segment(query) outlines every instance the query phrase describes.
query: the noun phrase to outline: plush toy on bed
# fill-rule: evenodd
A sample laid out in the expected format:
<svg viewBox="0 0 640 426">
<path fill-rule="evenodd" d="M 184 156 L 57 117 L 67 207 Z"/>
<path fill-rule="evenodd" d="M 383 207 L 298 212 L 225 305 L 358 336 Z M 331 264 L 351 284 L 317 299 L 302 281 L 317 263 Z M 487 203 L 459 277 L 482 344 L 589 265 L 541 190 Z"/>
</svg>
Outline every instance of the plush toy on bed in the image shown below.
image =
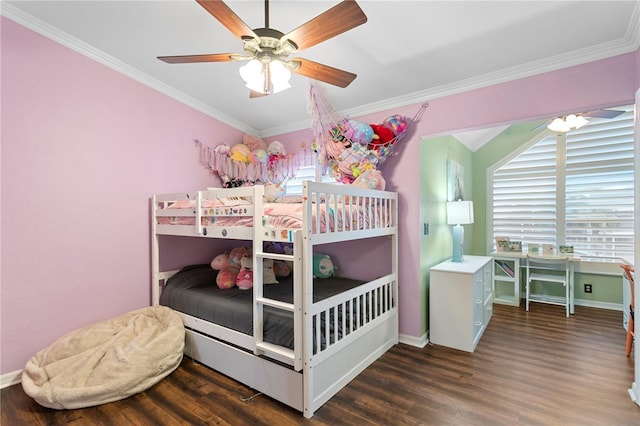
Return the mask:
<svg viewBox="0 0 640 426">
<path fill-rule="evenodd" d="M 215 256 L 211 263 L 211 268 L 214 270 L 221 270 L 229 264 L 229 254 L 225 253 Z"/>
<path fill-rule="evenodd" d="M 220 289 L 227 289 L 235 286 L 236 277 L 239 271 L 239 268 L 229 263 L 229 254 L 225 253 L 215 256 L 211 263 L 211 269 L 218 271 L 216 278 L 216 283 Z"/>
<path fill-rule="evenodd" d="M 238 288 L 242 290 L 246 290 L 253 287 L 253 260 L 251 254 L 247 253 L 242 257 L 240 262 L 241 266 L 236 278 L 235 283 Z"/>
<path fill-rule="evenodd" d="M 229 254 L 225 253 L 215 256 L 211 263 L 211 268 L 218 271 L 216 278 L 216 283 L 220 289 L 228 289 L 234 287 L 236 284 L 236 280 L 240 270 L 240 261 L 243 255 L 250 252 L 249 247 L 239 247 L 233 249 Z"/>
<path fill-rule="evenodd" d="M 334 275 L 337 270 L 337 268 L 333 263 L 329 255 L 326 254 L 314 253 L 313 258 L 313 274 L 314 278 L 328 278 Z"/>
<path fill-rule="evenodd" d="M 229 255 L 229 264 L 236 267 L 236 268 L 240 269 L 241 265 L 241 260 L 245 254 L 251 254 L 251 249 L 248 247 L 237 247 L 232 249 Z"/>
<path fill-rule="evenodd" d="M 273 260 L 273 271 L 275 276 L 278 277 L 285 277 L 289 276 L 292 272 L 288 262 L 279 260 L 275 260 L 274 262 Z"/>
<path fill-rule="evenodd" d="M 230 289 L 236 285 L 236 280 L 239 270 L 236 266 L 228 265 L 223 268 L 224 269 L 219 270 L 216 279 L 216 283 L 220 289 Z"/>
<path fill-rule="evenodd" d="M 264 251 L 268 253 L 284 254 L 289 255 L 293 255 L 293 246 L 291 243 L 281 242 L 264 242 Z M 273 262 L 273 271 L 276 277 L 286 277 L 290 275 L 293 270 L 293 262 L 289 261 L 275 260 Z"/>
</svg>

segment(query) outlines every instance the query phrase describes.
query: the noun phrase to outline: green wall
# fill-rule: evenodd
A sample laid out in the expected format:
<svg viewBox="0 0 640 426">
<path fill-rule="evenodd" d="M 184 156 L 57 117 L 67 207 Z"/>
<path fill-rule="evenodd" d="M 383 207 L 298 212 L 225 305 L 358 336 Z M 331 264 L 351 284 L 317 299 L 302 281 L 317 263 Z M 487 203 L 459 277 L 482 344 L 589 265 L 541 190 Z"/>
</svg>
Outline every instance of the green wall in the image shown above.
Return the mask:
<svg viewBox="0 0 640 426">
<path fill-rule="evenodd" d="M 421 321 L 425 328 L 420 332 L 425 333 L 428 328 L 428 317 L 429 271 L 431 267 L 451 257 L 452 247 L 451 226 L 446 224 L 447 178 L 447 159 L 452 159 L 464 167 L 465 198 L 474 201 L 474 224 L 465 226 L 465 254 L 486 255 L 488 248 L 486 219 L 487 201 L 487 170 L 493 166 L 511 156 L 534 138 L 540 132 L 531 131 L 542 122 L 536 121 L 511 125 L 493 139 L 474 152 L 470 150 L 453 136 L 445 136 L 422 139 L 420 145 L 421 184 L 420 211 L 421 226 L 427 223 L 429 227 L 429 235 L 422 235 L 420 245 L 420 268 L 422 280 L 421 285 L 425 307 Z M 620 304 L 622 299 L 622 281 L 620 277 L 585 273 L 575 273 L 575 299 L 600 303 Z M 593 293 L 588 294 L 583 291 L 584 282 L 593 284 Z"/>
<path fill-rule="evenodd" d="M 425 307 L 422 311 L 421 323 L 424 327 L 420 333 L 425 334 L 428 327 L 428 320 L 429 268 L 451 257 L 452 251 L 452 228 L 446 221 L 447 181 L 447 159 L 453 160 L 464 167 L 464 181 L 465 195 L 466 199 L 472 199 L 472 152 L 451 135 L 437 138 L 422 139 L 420 145 L 420 180 L 421 184 L 420 205 L 420 213 L 421 227 L 428 223 L 429 235 L 422 233 L 420 243 L 420 269 Z M 472 225 L 465 225 L 465 246 L 467 252 L 471 253 L 473 234 Z M 474 202 L 474 210 L 477 210 Z"/>
</svg>

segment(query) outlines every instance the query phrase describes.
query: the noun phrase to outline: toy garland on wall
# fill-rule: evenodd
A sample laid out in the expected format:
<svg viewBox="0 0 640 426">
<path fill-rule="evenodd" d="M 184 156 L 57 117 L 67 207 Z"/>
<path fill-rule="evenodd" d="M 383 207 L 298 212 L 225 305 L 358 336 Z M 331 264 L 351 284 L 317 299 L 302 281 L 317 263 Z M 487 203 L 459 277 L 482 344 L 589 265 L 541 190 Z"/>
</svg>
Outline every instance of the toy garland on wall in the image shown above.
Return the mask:
<svg viewBox="0 0 640 426">
<path fill-rule="evenodd" d="M 263 184 L 269 183 L 279 185 L 284 183 L 289 179 L 295 176 L 300 167 L 312 165 L 317 162 L 317 154 L 303 144 L 301 150 L 294 154 L 287 154 L 283 144 L 278 141 L 273 141 L 267 146 L 263 140 L 255 136 L 246 134 L 242 142 L 232 146 L 221 144 L 215 147 L 206 146 L 196 139 L 194 141 L 199 152 L 199 163 L 208 168 L 221 179 L 223 187 L 235 187 L 244 185 Z"/>
<path fill-rule="evenodd" d="M 349 184 L 353 183 L 356 178 L 366 171 L 375 170 L 389 157 L 393 155 L 396 144 L 405 136 L 411 122 L 419 121 L 429 104 L 424 102 L 413 118 L 409 119 L 404 116 L 397 114 L 390 116 L 380 124 L 368 124 L 340 115 L 328 99 L 319 91 L 314 82 L 310 82 L 309 89 L 309 100 L 312 117 L 312 131 L 316 140 L 314 150 L 318 152 L 318 163 L 328 169 L 337 181 Z"/>
</svg>

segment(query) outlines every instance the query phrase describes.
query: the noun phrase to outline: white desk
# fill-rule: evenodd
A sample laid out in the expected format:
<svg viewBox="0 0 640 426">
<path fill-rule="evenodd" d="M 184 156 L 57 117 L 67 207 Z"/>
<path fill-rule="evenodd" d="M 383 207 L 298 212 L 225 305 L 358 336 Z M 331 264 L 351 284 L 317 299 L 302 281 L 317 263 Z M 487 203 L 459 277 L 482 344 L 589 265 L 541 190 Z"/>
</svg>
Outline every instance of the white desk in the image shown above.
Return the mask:
<svg viewBox="0 0 640 426">
<path fill-rule="evenodd" d="M 513 262 L 514 277 L 496 274 L 496 266 L 494 265 L 494 303 L 508 304 L 515 306 L 519 306 L 520 300 L 520 268 L 527 266 L 527 251 L 521 252 L 493 252 L 489 255 L 496 260 L 508 260 Z M 574 315 L 574 295 L 575 291 L 574 276 L 575 264 L 580 261 L 580 257 L 574 254 L 552 255 L 543 255 L 537 252 L 536 256 L 554 258 L 568 256 L 570 261 L 569 264 L 570 313 Z M 500 298 L 496 292 L 496 280 L 513 282 L 514 287 L 513 298 Z"/>
</svg>

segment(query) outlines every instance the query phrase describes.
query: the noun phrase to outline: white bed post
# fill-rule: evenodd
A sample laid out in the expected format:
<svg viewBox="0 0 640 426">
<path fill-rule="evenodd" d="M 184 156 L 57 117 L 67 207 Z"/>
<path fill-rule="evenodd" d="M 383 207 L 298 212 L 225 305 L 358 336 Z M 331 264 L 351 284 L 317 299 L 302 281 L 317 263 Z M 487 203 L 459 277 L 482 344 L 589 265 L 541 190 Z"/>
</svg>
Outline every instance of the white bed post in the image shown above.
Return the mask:
<svg viewBox="0 0 640 426">
<path fill-rule="evenodd" d="M 263 227 L 261 213 L 263 209 L 264 186 L 259 185 L 254 186 L 253 199 L 254 208 L 253 221 L 253 245 L 252 249 L 253 255 L 253 323 L 254 353 L 257 355 L 261 353 L 257 346 L 263 341 L 264 309 L 264 305 L 258 301 L 263 298 L 263 237 Z"/>
<path fill-rule="evenodd" d="M 304 328 L 308 333 L 313 329 L 312 322 L 311 309 L 313 302 L 313 272 L 312 268 L 313 262 L 313 245 L 311 240 L 312 234 L 313 218 L 312 211 L 313 201 L 311 197 L 316 195 L 311 192 L 309 181 L 303 181 L 303 196 L 308 202 L 304 204 L 302 239 L 301 247 L 293 249 L 302 251 L 302 273 L 304 277 L 301 282 L 303 283 L 303 314 Z M 308 336 L 304 339 L 303 358 L 303 389 L 305 389 L 305 393 L 303 397 L 303 415 L 307 418 L 311 418 L 314 411 L 312 404 L 315 397 L 313 394 L 314 384 L 313 372 L 311 368 L 311 363 L 313 352 L 313 341 L 316 336 Z"/>
<path fill-rule="evenodd" d="M 392 289 L 392 295 L 395 306 L 396 312 L 399 312 L 399 296 L 398 292 L 399 286 L 398 279 L 399 281 L 398 258 L 398 237 L 399 233 L 398 226 L 398 206 L 399 202 L 397 193 L 395 197 L 392 201 L 391 209 L 393 221 L 391 225 L 396 230 L 392 235 L 392 272 L 394 276 L 394 283 Z M 395 317 L 395 329 L 399 331 L 399 313 Z M 395 344 L 397 344 L 399 340 L 399 335 L 397 332 Z"/>
</svg>

